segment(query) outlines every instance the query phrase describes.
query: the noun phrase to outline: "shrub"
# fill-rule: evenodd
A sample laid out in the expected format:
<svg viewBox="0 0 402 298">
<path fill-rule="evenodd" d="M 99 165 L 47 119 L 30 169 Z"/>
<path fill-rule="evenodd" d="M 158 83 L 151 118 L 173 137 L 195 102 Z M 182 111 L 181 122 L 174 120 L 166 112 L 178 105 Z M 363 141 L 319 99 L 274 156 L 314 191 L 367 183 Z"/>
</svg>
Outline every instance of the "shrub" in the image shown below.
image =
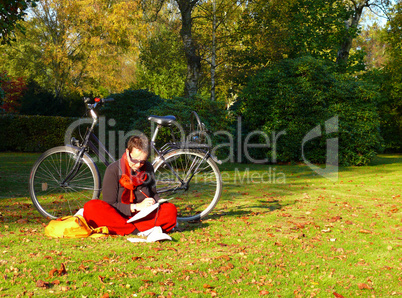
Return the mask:
<svg viewBox="0 0 402 298">
<path fill-rule="evenodd" d="M 388 69 L 373 69 L 364 76 L 369 81 L 379 85 L 381 89 L 381 97 L 378 103 L 378 108 L 380 119 L 380 127 L 381 135 L 384 140 L 384 147 L 386 152 L 402 152 L 402 92 L 401 75 L 397 73 L 393 73 Z"/>
<path fill-rule="evenodd" d="M 190 123 L 191 119 L 191 112 L 195 110 L 201 119 L 211 131 L 215 131 L 227 128 L 227 113 L 225 109 L 225 105 L 223 102 L 213 101 L 199 95 L 196 95 L 191 97 L 178 97 L 166 99 L 159 105 L 150 109 L 150 112 L 156 115 L 174 115 L 180 123 L 182 123 L 186 125 Z"/>
<path fill-rule="evenodd" d="M 44 116 L 30 116 L 8 115 L 0 115 L 0 129 L 2 132 L 0 135 L 0 151 L 13 151 L 36 152 L 42 152 L 55 146 L 64 145 L 64 137 L 67 127 L 76 119 L 72 118 L 54 117 Z"/>
<path fill-rule="evenodd" d="M 115 101 L 107 104 L 102 108 L 102 114 L 108 119 L 114 119 L 116 122 L 114 128 L 118 130 L 126 131 L 134 130 L 145 131 L 149 125 L 147 118 L 149 115 L 148 111 L 149 109 L 162 103 L 162 99 L 153 93 L 143 89 L 137 90 L 128 89 L 122 93 L 109 95 L 116 100 Z"/>
<path fill-rule="evenodd" d="M 178 97 L 164 100 L 161 104 L 149 110 L 151 114 L 162 116 L 169 115 L 174 115 L 185 133 L 187 138 L 189 133 L 191 133 L 192 111 L 196 112 L 200 118 L 201 122 L 204 123 L 207 130 L 208 141 L 213 145 L 220 143 L 221 138 L 214 133 L 220 130 L 227 130 L 229 127 L 229 120 L 227 111 L 223 102 L 216 101 L 212 101 L 199 95 L 191 97 Z M 170 141 L 168 136 L 169 132 L 166 129 L 161 131 L 160 137 L 159 139 L 160 143 Z M 174 132 L 177 139 L 180 138 L 179 131 L 175 130 Z"/>
<path fill-rule="evenodd" d="M 116 100 L 106 105 L 102 110 L 102 114 L 108 119 L 114 119 L 117 123 L 112 127 L 114 129 L 126 132 L 134 130 L 143 132 L 150 137 L 151 133 L 151 123 L 147 120 L 150 115 L 164 116 L 169 115 L 174 115 L 177 119 L 178 123 L 183 126 L 184 130 L 188 133 L 191 119 L 191 112 L 196 111 L 209 130 L 216 131 L 225 128 L 228 122 L 227 118 L 227 114 L 223 103 L 211 101 L 198 95 L 190 98 L 179 97 L 168 99 L 163 99 L 153 93 L 146 90 L 126 90 L 124 93 L 110 95 Z M 158 145 L 169 141 L 170 130 L 166 129 L 161 129 L 158 138 Z M 179 130 L 175 128 L 174 132 L 175 136 L 179 138 Z"/>
<path fill-rule="evenodd" d="M 0 73 L 0 105 L 4 104 L 3 103 L 3 100 L 5 96 L 5 93 L 3 89 L 2 90 L 2 85 L 6 80 L 7 78 L 5 73 Z"/>
<path fill-rule="evenodd" d="M 19 108 L 21 105 L 21 99 L 26 90 L 26 84 L 23 78 L 12 78 L 8 76 L 6 72 L 3 72 L 0 76 L 0 99 L 3 99 L 0 107 L 4 112 L 9 113 L 14 113 L 18 112 Z"/>
<path fill-rule="evenodd" d="M 331 65 L 308 56 L 295 59 L 284 60 L 272 65 L 251 79 L 241 95 L 236 108 L 243 117 L 247 133 L 254 130 L 261 130 L 270 136 L 274 132 L 286 131 L 278 138 L 276 150 L 276 162 L 296 162 L 303 161 L 302 154 L 303 137 L 319 124 L 324 137 L 312 140 L 306 144 L 305 151 L 306 157 L 310 162 L 321 163 L 326 163 L 326 139 L 339 137 L 339 162 L 344 165 L 363 165 L 368 163 L 381 148 L 381 138 L 379 132 L 379 119 L 376 106 L 379 94 L 373 85 L 346 74 L 338 74 L 333 71 Z M 325 122 L 335 116 L 339 117 L 338 134 L 325 135 Z M 273 147 L 268 150 L 255 149 L 252 153 L 260 159 L 267 158 L 272 161 Z"/>
</svg>

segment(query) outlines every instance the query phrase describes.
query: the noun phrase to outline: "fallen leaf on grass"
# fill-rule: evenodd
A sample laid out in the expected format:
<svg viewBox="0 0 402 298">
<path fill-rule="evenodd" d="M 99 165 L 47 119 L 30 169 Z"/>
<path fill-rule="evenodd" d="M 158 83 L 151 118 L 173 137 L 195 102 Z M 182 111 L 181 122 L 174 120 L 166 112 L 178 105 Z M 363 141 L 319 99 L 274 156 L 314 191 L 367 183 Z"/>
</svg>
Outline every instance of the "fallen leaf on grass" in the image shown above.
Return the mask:
<svg viewBox="0 0 402 298">
<path fill-rule="evenodd" d="M 45 289 L 49 288 L 49 282 L 46 282 L 42 280 L 38 280 L 36 284 L 37 287 Z"/>
<path fill-rule="evenodd" d="M 64 263 L 63 264 L 62 262 L 61 267 L 58 271 L 59 276 L 61 276 L 67 273 Z"/>
<path fill-rule="evenodd" d="M 162 285 L 173 286 L 176 284 L 170 279 L 168 279 L 164 282 L 160 283 Z"/>
<path fill-rule="evenodd" d="M 207 289 L 211 289 L 215 287 L 212 286 L 207 284 L 204 284 L 203 287 Z"/>
<path fill-rule="evenodd" d="M 61 276 L 67 273 L 64 263 L 62 263 L 60 269 L 55 269 L 57 268 L 52 269 L 49 273 L 49 277 L 60 276 Z"/>
<path fill-rule="evenodd" d="M 259 292 L 259 295 L 262 295 L 260 296 L 265 295 L 269 295 L 269 292 L 265 290 L 263 290 Z"/>
<path fill-rule="evenodd" d="M 292 215 L 287 213 L 283 213 L 281 214 L 280 215 L 280 216 L 285 217 L 292 217 Z"/>
<path fill-rule="evenodd" d="M 224 259 L 225 261 L 229 261 L 232 259 L 230 257 L 226 255 L 221 255 L 223 256 L 216 257 L 216 259 Z"/>
<path fill-rule="evenodd" d="M 335 297 L 340 298 L 346 298 L 344 296 L 335 292 L 333 293 Z"/>
<path fill-rule="evenodd" d="M 306 225 L 306 223 L 296 223 L 297 228 L 302 229 L 304 229 Z"/>
<path fill-rule="evenodd" d="M 54 277 L 54 275 L 57 271 L 58 273 L 58 270 L 54 268 L 55 269 L 52 269 L 49 273 L 49 277 Z"/>
<path fill-rule="evenodd" d="M 203 292 L 195 289 L 190 289 L 188 291 L 191 293 L 200 294 Z"/>
<path fill-rule="evenodd" d="M 234 265 L 230 263 L 228 263 L 227 266 L 223 266 L 219 268 L 219 271 L 225 272 L 234 268 Z"/>
<path fill-rule="evenodd" d="M 77 268 L 83 271 L 85 271 L 90 267 L 85 266 L 82 264 Z"/>
<path fill-rule="evenodd" d="M 329 219 L 329 222 L 336 222 L 342 219 L 342 217 L 338 216 L 334 216 L 336 217 L 331 217 L 333 218 Z"/>
<path fill-rule="evenodd" d="M 372 231 L 366 230 L 367 229 L 362 229 L 358 232 L 365 234 L 372 234 Z"/>
<path fill-rule="evenodd" d="M 374 289 L 372 287 L 366 284 L 362 283 L 361 283 L 359 284 L 358 285 L 358 286 L 360 290 L 367 289 L 371 289 L 369 290 Z"/>
</svg>

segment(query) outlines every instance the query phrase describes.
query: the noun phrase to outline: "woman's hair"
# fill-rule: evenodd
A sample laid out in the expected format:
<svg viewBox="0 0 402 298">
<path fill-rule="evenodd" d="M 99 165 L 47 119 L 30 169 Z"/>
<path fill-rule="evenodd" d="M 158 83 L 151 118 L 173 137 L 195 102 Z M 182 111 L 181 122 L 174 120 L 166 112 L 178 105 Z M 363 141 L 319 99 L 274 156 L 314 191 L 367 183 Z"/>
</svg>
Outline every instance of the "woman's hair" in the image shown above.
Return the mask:
<svg viewBox="0 0 402 298">
<path fill-rule="evenodd" d="M 130 153 L 134 148 L 135 148 L 139 150 L 148 154 L 149 154 L 149 142 L 148 138 L 144 135 L 137 135 L 130 137 L 130 138 L 127 143 L 127 146 L 126 146 Z"/>
</svg>

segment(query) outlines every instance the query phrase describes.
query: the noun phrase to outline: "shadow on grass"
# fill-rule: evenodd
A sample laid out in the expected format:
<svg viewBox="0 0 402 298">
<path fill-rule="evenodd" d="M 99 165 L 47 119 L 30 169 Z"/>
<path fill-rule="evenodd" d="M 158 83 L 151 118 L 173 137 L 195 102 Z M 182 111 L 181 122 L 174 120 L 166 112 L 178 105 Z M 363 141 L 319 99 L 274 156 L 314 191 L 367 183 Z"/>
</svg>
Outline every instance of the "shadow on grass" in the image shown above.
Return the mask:
<svg viewBox="0 0 402 298">
<path fill-rule="evenodd" d="M 402 154 L 391 154 L 387 155 L 379 155 L 375 157 L 375 159 L 368 165 L 371 166 L 387 165 L 394 164 L 402 164 Z"/>
<path fill-rule="evenodd" d="M 217 208 L 211 215 L 208 215 L 208 218 L 214 219 L 218 219 L 228 217 L 240 217 L 259 214 L 263 214 L 271 212 L 282 209 L 284 207 L 292 205 L 296 203 L 296 201 L 284 204 L 277 200 L 269 202 L 261 201 L 257 201 L 262 204 L 258 205 L 256 204 L 236 207 L 236 210 L 224 211 Z"/>
</svg>

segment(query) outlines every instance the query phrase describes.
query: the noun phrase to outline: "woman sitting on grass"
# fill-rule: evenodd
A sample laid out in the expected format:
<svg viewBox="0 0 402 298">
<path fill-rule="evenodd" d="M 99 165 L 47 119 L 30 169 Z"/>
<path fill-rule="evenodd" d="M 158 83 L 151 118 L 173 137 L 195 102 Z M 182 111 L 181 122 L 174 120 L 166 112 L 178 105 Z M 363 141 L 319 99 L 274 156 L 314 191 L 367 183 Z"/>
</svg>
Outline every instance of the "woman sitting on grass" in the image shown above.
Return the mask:
<svg viewBox="0 0 402 298">
<path fill-rule="evenodd" d="M 158 202 L 160 198 L 156 192 L 154 170 L 152 164 L 147 161 L 149 153 L 149 144 L 148 139 L 144 136 L 132 136 L 128 141 L 126 151 L 120 159 L 109 165 L 106 170 L 103 182 L 103 200 L 91 200 L 84 205 L 84 217 L 90 226 L 95 227 L 104 226 L 108 227 L 110 234 L 126 235 L 131 234 L 140 234 L 146 236 L 152 232 L 169 232 L 177 225 L 177 208 L 172 204 L 167 202 L 160 204 L 159 208 L 154 211 L 145 217 L 133 223 L 127 223 L 128 219 L 140 211 Z M 160 228 L 153 229 L 155 226 Z"/>
</svg>

